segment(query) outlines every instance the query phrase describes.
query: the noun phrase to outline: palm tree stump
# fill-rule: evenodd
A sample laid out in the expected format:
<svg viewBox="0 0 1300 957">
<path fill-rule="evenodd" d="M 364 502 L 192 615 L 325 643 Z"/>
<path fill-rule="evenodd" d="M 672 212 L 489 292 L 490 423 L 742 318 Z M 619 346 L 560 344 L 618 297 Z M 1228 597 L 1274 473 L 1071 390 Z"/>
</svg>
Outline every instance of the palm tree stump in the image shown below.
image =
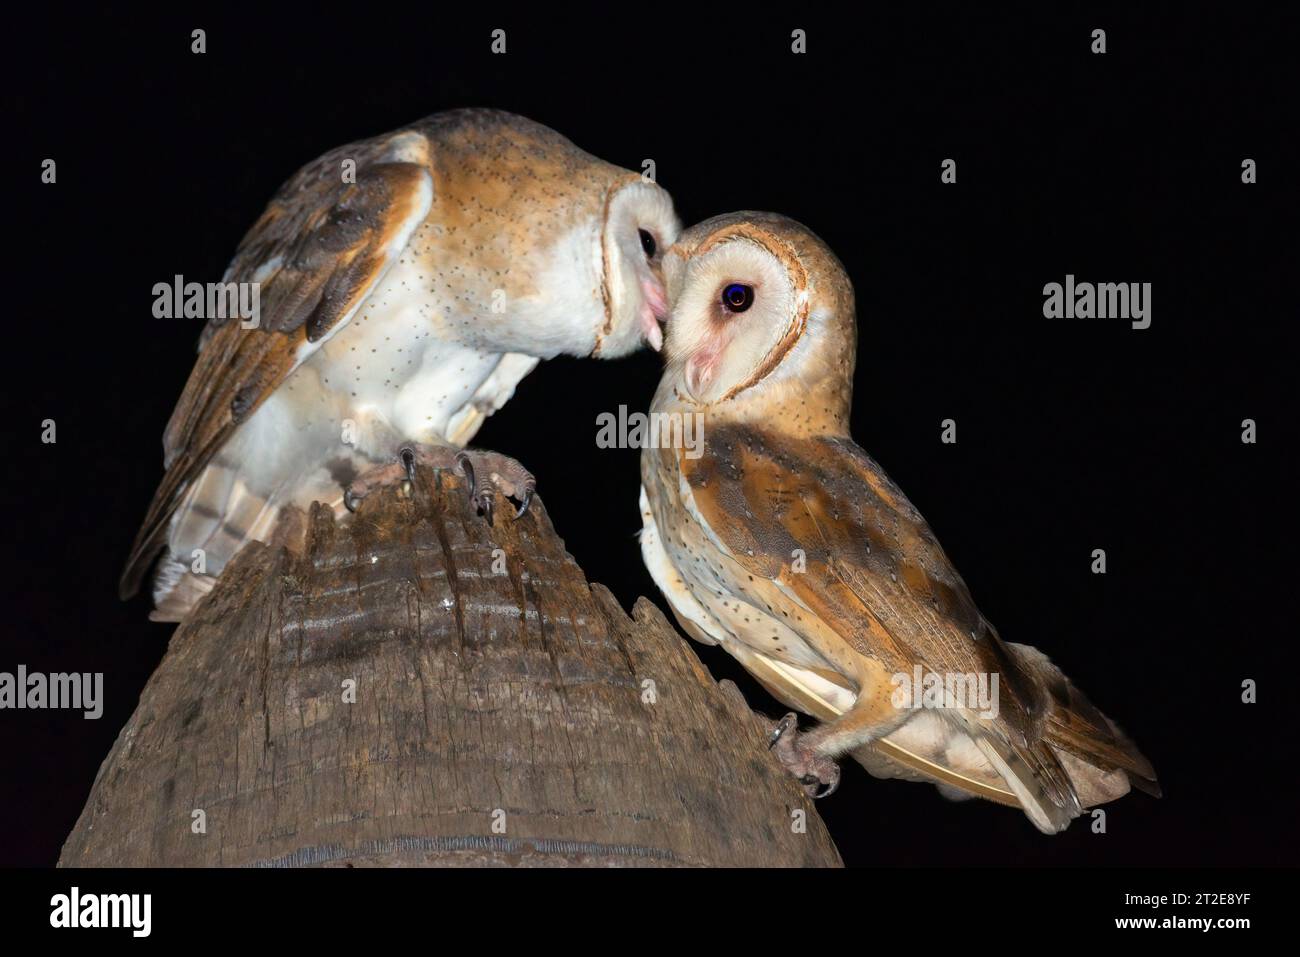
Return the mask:
<svg viewBox="0 0 1300 957">
<path fill-rule="evenodd" d="M 232 866 L 575 865 L 838 866 L 839 855 L 807 798 L 765 747 L 762 727 L 732 689 L 720 688 L 653 603 L 639 598 L 630 619 L 605 587 L 589 583 L 556 534 L 539 499 L 522 520 L 499 514 L 493 527 L 473 511 L 460 475 L 421 468 L 411 486 L 377 489 L 343 522 L 318 505 L 283 522 L 275 546 L 250 545 L 228 566 L 215 589 L 180 627 L 100 771 L 82 814 L 63 848 L 60 866 Z"/>
</svg>

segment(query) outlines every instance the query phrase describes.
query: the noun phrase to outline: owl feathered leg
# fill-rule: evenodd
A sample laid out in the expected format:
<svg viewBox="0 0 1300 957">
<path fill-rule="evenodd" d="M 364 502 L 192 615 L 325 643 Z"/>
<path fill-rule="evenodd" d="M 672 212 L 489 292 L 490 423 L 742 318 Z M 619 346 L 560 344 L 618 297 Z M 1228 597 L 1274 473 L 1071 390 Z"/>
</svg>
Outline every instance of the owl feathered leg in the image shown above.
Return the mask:
<svg viewBox="0 0 1300 957">
<path fill-rule="evenodd" d="M 789 713 L 774 726 L 770 743 L 771 748 L 786 768 L 800 780 L 809 795 L 815 797 L 829 796 L 837 788 L 840 774 L 837 757 L 887 735 L 902 725 L 911 715 L 894 707 L 887 693 L 883 695 L 869 687 L 860 692 L 852 708 L 836 719 L 819 725 L 806 733 L 796 729 L 797 715 Z"/>
</svg>

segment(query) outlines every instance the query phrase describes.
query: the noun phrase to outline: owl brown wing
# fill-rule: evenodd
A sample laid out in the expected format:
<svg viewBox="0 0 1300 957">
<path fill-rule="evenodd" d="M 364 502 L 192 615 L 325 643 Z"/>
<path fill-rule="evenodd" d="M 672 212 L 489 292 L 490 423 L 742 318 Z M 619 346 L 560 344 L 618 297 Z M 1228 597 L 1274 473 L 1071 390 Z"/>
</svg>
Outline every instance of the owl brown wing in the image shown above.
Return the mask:
<svg viewBox="0 0 1300 957">
<path fill-rule="evenodd" d="M 774 581 L 804 604 L 841 639 L 895 671 L 910 671 L 916 664 L 936 673 L 999 674 L 1000 716 L 1015 741 L 1032 740 L 1046 705 L 1043 693 L 977 609 L 966 586 L 919 512 L 873 460 L 848 439 L 792 440 L 737 427 L 722 426 L 707 431 L 708 456 L 681 462 L 697 508 L 721 546 L 752 574 Z"/>
<path fill-rule="evenodd" d="M 291 373 L 348 320 L 396 260 L 430 209 L 434 193 L 425 137 L 409 131 L 332 150 L 300 171 L 282 187 L 241 243 L 223 279 L 225 283 L 260 283 L 260 322 L 255 328 L 245 328 L 238 318 L 211 319 L 201 335 L 198 359 L 164 433 L 164 476 L 134 544 L 119 585 L 123 598 L 134 594 L 165 533 L 169 519 L 187 489 L 231 435 Z M 355 163 L 355 177 L 344 175 L 348 159 Z"/>
</svg>

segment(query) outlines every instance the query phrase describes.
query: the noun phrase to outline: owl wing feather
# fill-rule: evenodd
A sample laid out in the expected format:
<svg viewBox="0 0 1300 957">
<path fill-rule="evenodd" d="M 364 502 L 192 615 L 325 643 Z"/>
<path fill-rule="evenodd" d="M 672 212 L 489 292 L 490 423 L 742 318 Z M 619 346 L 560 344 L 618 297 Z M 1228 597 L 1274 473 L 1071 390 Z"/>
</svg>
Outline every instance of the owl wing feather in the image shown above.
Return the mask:
<svg viewBox="0 0 1300 957">
<path fill-rule="evenodd" d="M 834 439 L 790 440 L 727 425 L 708 431 L 709 455 L 682 463 L 696 507 L 723 549 L 750 572 L 773 581 L 813 611 L 843 642 L 899 671 L 917 664 L 938 672 L 997 672 L 1007 674 L 1015 702 L 1007 718 L 1028 735 L 1031 715 L 1041 710 L 1033 685 L 982 616 L 962 580 L 920 514 L 880 467 L 850 441 Z M 804 572 L 794 571 L 796 549 L 802 557 Z"/>
<path fill-rule="evenodd" d="M 1079 813 L 1079 797 L 1053 748 L 1061 748 L 1104 769 L 1132 772 L 1139 786 L 1154 781 L 1154 771 L 1133 745 L 1036 650 L 1005 644 L 975 606 L 967 588 L 919 512 L 878 465 L 849 439 L 828 438 L 793 440 L 738 426 L 720 426 L 708 431 L 708 455 L 680 461 L 697 512 L 720 548 L 762 583 L 766 580 L 810 610 L 837 638 L 893 670 L 909 672 L 916 665 L 939 674 L 999 674 L 999 715 L 972 728 L 972 737 L 1043 828 L 1057 830 Z M 934 764 L 885 744 L 884 752 L 933 776 Z M 816 647 L 817 630 L 807 628 L 804 636 Z M 986 787 L 966 788 L 999 800 Z M 803 571 L 795 571 L 796 555 L 802 556 Z"/>
<path fill-rule="evenodd" d="M 164 433 L 165 474 L 134 543 L 119 585 L 122 597 L 133 595 L 161 543 L 171 516 L 185 492 L 234 432 L 286 378 L 349 320 L 402 253 L 416 228 L 427 218 L 434 196 L 426 137 L 411 130 L 335 149 L 302 169 L 283 186 L 242 241 L 224 277 L 224 283 L 260 283 L 260 318 L 256 328 L 245 328 L 238 318 L 210 319 L 201 336 L 197 361 Z M 344 182 L 344 161 L 355 161 L 355 182 Z"/>
</svg>

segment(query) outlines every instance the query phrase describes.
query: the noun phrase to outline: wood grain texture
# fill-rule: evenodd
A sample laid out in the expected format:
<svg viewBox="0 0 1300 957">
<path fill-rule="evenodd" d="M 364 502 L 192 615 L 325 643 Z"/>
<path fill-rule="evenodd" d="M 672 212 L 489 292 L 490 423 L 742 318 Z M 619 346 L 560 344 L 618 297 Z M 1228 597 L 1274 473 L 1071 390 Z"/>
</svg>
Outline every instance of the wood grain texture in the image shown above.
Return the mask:
<svg viewBox="0 0 1300 957">
<path fill-rule="evenodd" d="M 460 476 L 421 469 L 408 497 L 397 486 L 375 492 L 343 523 L 318 506 L 306 518 L 301 554 L 254 543 L 236 556 L 214 591 L 180 628 L 103 766 L 61 856 L 60 866 L 375 866 L 434 865 L 614 866 L 839 866 L 839 855 L 810 803 L 766 749 L 760 722 L 715 682 L 654 605 L 640 598 L 629 618 L 604 586 L 592 585 L 562 546 L 540 501 L 517 523 L 504 514 L 492 528 L 471 511 Z M 191 831 L 196 809 L 206 814 L 206 834 Z M 347 680 L 356 682 L 355 704 L 343 700 Z"/>
</svg>

